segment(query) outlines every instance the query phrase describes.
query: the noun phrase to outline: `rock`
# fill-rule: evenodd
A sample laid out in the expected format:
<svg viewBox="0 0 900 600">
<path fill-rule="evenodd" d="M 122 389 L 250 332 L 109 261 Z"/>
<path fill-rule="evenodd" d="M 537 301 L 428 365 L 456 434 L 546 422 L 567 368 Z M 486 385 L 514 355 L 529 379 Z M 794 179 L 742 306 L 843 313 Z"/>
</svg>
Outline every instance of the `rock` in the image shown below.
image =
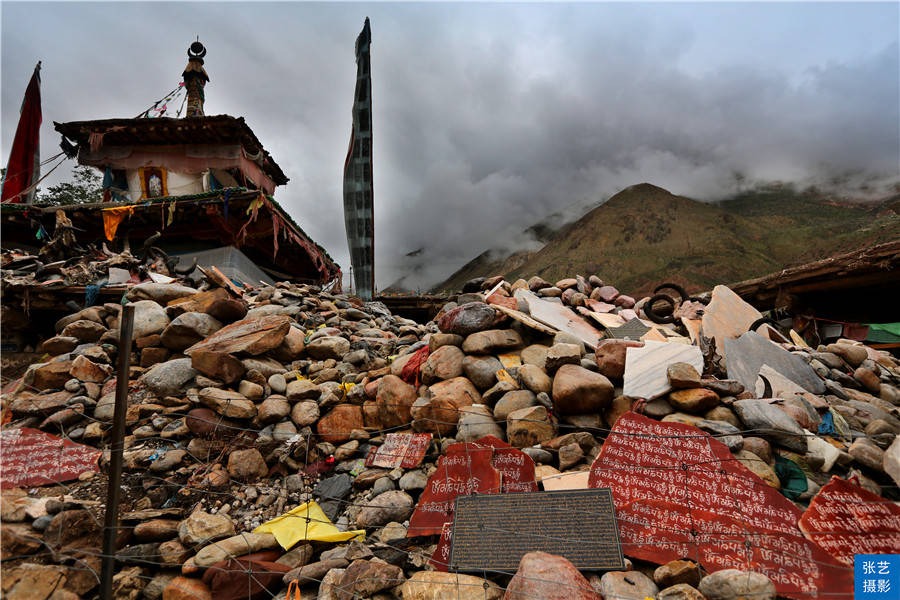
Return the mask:
<svg viewBox="0 0 900 600">
<path fill-rule="evenodd" d="M 694 414 L 706 412 L 719 404 L 719 398 L 717 394 L 711 390 L 704 388 L 694 388 L 692 389 L 682 389 L 670 392 L 668 398 L 670 405 L 679 410 Z"/>
<path fill-rule="evenodd" d="M 294 379 L 286 384 L 286 398 L 292 402 L 303 400 L 317 400 L 321 395 L 323 389 L 308 379 Z"/>
<path fill-rule="evenodd" d="M 401 585 L 404 581 L 403 570 L 399 567 L 383 562 L 375 560 L 364 560 L 360 559 L 354 561 L 346 568 L 334 593 L 336 600 L 353 600 L 368 597 L 380 591 Z"/>
<path fill-rule="evenodd" d="M 240 360 L 230 354 L 220 352 L 196 351 L 191 354 L 191 366 L 204 375 L 224 382 L 228 384 L 233 383 L 241 378 L 247 369 Z"/>
<path fill-rule="evenodd" d="M 460 335 L 464 337 L 474 333 L 488 329 L 495 325 L 500 317 L 499 312 L 483 302 L 470 302 L 457 307 L 444 314 L 438 321 L 438 327 L 442 332 Z"/>
<path fill-rule="evenodd" d="M 681 583 L 661 590 L 655 600 L 707 600 L 696 588 L 684 583 Z"/>
<path fill-rule="evenodd" d="M 743 450 L 751 452 L 761 458 L 766 464 L 773 464 L 773 457 L 771 447 L 768 441 L 758 437 L 745 437 L 744 439 Z"/>
<path fill-rule="evenodd" d="M 482 404 L 475 404 L 471 406 L 464 407 L 459 410 L 460 416 L 458 424 L 458 432 L 455 438 L 461 442 L 472 442 L 485 436 L 490 435 L 502 440 L 506 438 L 503 430 L 495 421 L 495 416 L 488 407 Z"/>
<path fill-rule="evenodd" d="M 670 385 L 676 389 L 686 389 L 700 387 L 701 383 L 701 376 L 691 364 L 682 362 L 677 363 L 673 363 L 667 366 L 667 375 Z"/>
<path fill-rule="evenodd" d="M 345 338 L 338 336 L 325 336 L 314 340 L 306 347 L 307 353 L 310 357 L 320 360 L 334 359 L 339 361 L 350 349 L 350 342 Z"/>
<path fill-rule="evenodd" d="M 292 406 L 290 413 L 291 421 L 298 427 L 303 427 L 314 424 L 319 418 L 320 413 L 318 405 L 314 400 L 298 402 Z"/>
<path fill-rule="evenodd" d="M 287 384 L 286 380 L 283 374 L 277 373 L 272 375 L 268 378 L 267 382 L 273 393 L 280 394 L 286 394 Z"/>
<path fill-rule="evenodd" d="M 135 540 L 139 542 L 162 542 L 173 538 L 178 535 L 179 521 L 172 519 L 150 519 L 152 520 L 144 521 L 135 526 L 133 533 Z"/>
<path fill-rule="evenodd" d="M 873 394 L 879 394 L 881 390 L 881 382 L 878 376 L 870 369 L 861 366 L 855 370 L 853 376 L 867 391 Z"/>
<path fill-rule="evenodd" d="M 629 347 L 641 346 L 640 342 L 634 342 L 616 339 L 614 340 L 602 340 L 598 345 L 595 351 L 595 359 L 600 373 L 608 378 L 619 381 L 623 378 L 625 369 L 626 349 Z"/>
<path fill-rule="evenodd" d="M 211 336 L 185 350 L 185 354 L 192 355 L 197 352 L 213 352 L 231 354 L 242 352 L 252 355 L 258 355 L 276 348 L 281 345 L 291 326 L 291 319 L 284 315 L 271 315 L 255 318 L 247 318 L 235 322 L 220 329 Z"/>
<path fill-rule="evenodd" d="M 257 383 L 245 380 L 239 382 L 238 393 L 251 400 L 256 401 L 262 399 L 265 393 L 265 388 L 261 385 Z M 286 401 L 284 397 L 281 398 Z"/>
<path fill-rule="evenodd" d="M 473 354 L 480 355 L 487 354 L 502 353 L 519 347 L 523 344 L 522 339 L 518 332 L 514 330 L 504 329 L 494 329 L 492 330 L 481 331 L 470 334 L 466 337 L 462 345 L 462 351 L 468 354 Z"/>
<path fill-rule="evenodd" d="M 216 540 L 235 535 L 235 528 L 230 518 L 222 514 L 212 514 L 201 511 L 195 511 L 179 524 L 178 535 L 181 542 L 187 546 L 202 546 Z"/>
<path fill-rule="evenodd" d="M 780 489 L 780 482 L 773 468 L 766 463 L 754 453 L 745 450 L 741 450 L 734 453 L 735 458 L 751 471 L 765 481 L 767 484 L 775 489 Z"/>
<path fill-rule="evenodd" d="M 553 438 L 556 434 L 554 425 L 551 421 L 546 408 L 542 406 L 536 406 L 513 411 L 507 417 L 507 441 L 512 445 L 518 448 L 525 448 Z"/>
<path fill-rule="evenodd" d="M 127 291 L 126 295 L 126 299 L 131 302 L 136 303 L 143 300 L 151 300 L 162 305 L 165 305 L 175 300 L 197 294 L 198 290 L 190 287 L 173 283 L 169 283 L 165 284 L 152 282 L 146 282 L 134 286 Z"/>
<path fill-rule="evenodd" d="M 556 343 L 547 352 L 545 363 L 545 369 L 550 372 L 555 371 L 564 365 L 570 364 L 579 365 L 583 354 L 583 346 L 569 343 Z"/>
<path fill-rule="evenodd" d="M 113 371 L 112 367 L 95 363 L 84 356 L 77 356 L 73 361 L 69 372 L 71 376 L 83 382 L 88 382 L 103 383 L 106 379 L 112 375 Z"/>
<path fill-rule="evenodd" d="M 549 351 L 549 347 L 543 345 L 535 344 L 525 347 L 521 352 L 521 359 L 524 364 L 530 364 L 545 370 L 546 364 L 546 358 Z"/>
<path fill-rule="evenodd" d="M 264 425 L 280 421 L 293 412 L 291 406 L 283 396 L 272 395 L 259 405 L 256 418 L 257 422 Z"/>
<path fill-rule="evenodd" d="M 381 526 L 392 521 L 403 522 L 412 514 L 415 502 L 412 497 L 404 491 L 398 490 L 383 492 L 368 502 L 357 515 L 356 522 L 357 526 L 361 528 Z"/>
<path fill-rule="evenodd" d="M 884 453 L 882 466 L 884 472 L 890 476 L 899 487 L 900 485 L 900 437 L 897 437 Z"/>
<path fill-rule="evenodd" d="M 413 491 L 422 490 L 426 488 L 428 477 L 422 470 L 417 469 L 415 470 L 409 471 L 402 476 L 399 481 L 399 488 L 405 491 Z"/>
<path fill-rule="evenodd" d="M 348 404 L 338 404 L 324 417 L 319 420 L 316 429 L 323 441 L 331 443 L 343 443 L 350 440 L 352 431 L 364 429 L 364 420 L 361 406 Z"/>
<path fill-rule="evenodd" d="M 858 464 L 878 472 L 882 472 L 885 454 L 877 445 L 867 438 L 863 437 L 855 440 L 849 447 L 848 452 Z"/>
<path fill-rule="evenodd" d="M 459 409 L 463 407 L 481 403 L 482 397 L 466 377 L 458 377 L 453 379 L 440 382 L 429 387 L 430 398 L 423 403 L 417 408 L 418 401 L 412 406 L 411 413 L 417 427 L 427 431 L 434 431 L 441 435 L 446 435 L 454 430 L 459 419 Z"/>
<path fill-rule="evenodd" d="M 156 365 L 142 375 L 140 379 L 141 383 L 158 397 L 175 396 L 179 394 L 183 386 L 196 376 L 197 372 L 192 366 L 189 358 L 171 360 Z"/>
<path fill-rule="evenodd" d="M 554 376 L 552 389 L 554 405 L 560 415 L 597 413 L 601 411 L 613 400 L 614 390 L 612 383 L 603 375 L 589 371 L 580 366 L 574 365 L 562 365 Z"/>
<path fill-rule="evenodd" d="M 166 452 L 152 463 L 149 468 L 150 472 L 160 473 L 164 473 L 174 468 L 181 463 L 181 462 L 187 454 L 187 451 L 183 449 L 174 449 Z"/>
<path fill-rule="evenodd" d="M 268 472 L 268 468 L 262 454 L 255 448 L 240 450 L 236 450 L 231 453 L 228 460 L 227 470 L 230 476 L 236 479 L 246 481 L 252 481 L 266 476 Z"/>
<path fill-rule="evenodd" d="M 32 386 L 38 390 L 55 389 L 62 389 L 71 377 L 70 370 L 72 366 L 72 361 L 54 361 L 37 366 L 33 366 L 28 370 L 33 372 L 33 377 Z"/>
<path fill-rule="evenodd" d="M 276 349 L 271 352 L 273 356 L 279 360 L 287 362 L 295 360 L 301 357 L 305 349 L 305 334 L 299 328 L 292 326 L 288 331 L 281 343 Z"/>
<path fill-rule="evenodd" d="M 229 418 L 246 419 L 251 419 L 257 415 L 257 409 L 255 405 L 239 393 L 228 390 L 209 387 L 201 390 L 198 395 L 200 403 L 214 410 L 219 414 Z"/>
<path fill-rule="evenodd" d="M 143 338 L 150 335 L 160 333 L 169 325 L 170 321 L 163 307 L 156 302 L 151 300 L 142 300 L 132 303 L 135 309 L 134 315 L 132 339 Z"/>
<path fill-rule="evenodd" d="M 172 320 L 161 333 L 161 343 L 167 348 L 180 351 L 210 336 L 217 331 L 222 328 L 223 324 L 208 314 L 197 312 L 186 312 Z"/>
<path fill-rule="evenodd" d="M 698 589 L 708 600 L 774 600 L 776 596 L 775 586 L 766 576 L 759 573 L 743 571 L 735 569 L 725 569 L 713 573 L 703 578 L 700 583 Z"/>
<path fill-rule="evenodd" d="M 535 365 L 525 364 L 518 368 L 518 378 L 522 385 L 533 393 L 551 393 L 552 387 L 552 381 L 545 371 Z"/>
<path fill-rule="evenodd" d="M 600 579 L 599 591 L 603 598 L 621 600 L 643 600 L 647 598 L 655 598 L 659 590 L 654 581 L 639 571 L 614 571 L 605 573 Z"/>
<path fill-rule="evenodd" d="M 306 543 L 295 546 L 285 554 L 278 558 L 275 562 L 282 564 L 292 569 L 295 569 L 306 565 L 314 554 L 314 550 L 311 544 Z"/>
<path fill-rule="evenodd" d="M 559 448 L 559 467 L 560 471 L 564 471 L 581 462 L 584 457 L 584 453 L 581 447 L 578 443 L 570 443 Z"/>
<path fill-rule="evenodd" d="M 181 576 L 177 576 L 170 581 L 163 591 L 162 600 L 213 600 L 212 593 L 207 585 L 200 580 Z"/>
<path fill-rule="evenodd" d="M 63 336 L 59 335 L 45 340 L 41 345 L 39 351 L 54 356 L 68 353 L 75 349 L 79 344 L 79 339 L 71 336 Z"/>
<path fill-rule="evenodd" d="M 701 579 L 701 572 L 698 564 L 689 560 L 674 560 L 659 567 L 654 571 L 653 578 L 654 582 L 661 588 L 665 588 L 679 584 L 687 584 L 693 586 L 697 586 Z"/>
<path fill-rule="evenodd" d="M 434 571 L 420 571 L 413 574 L 400 588 L 403 600 L 442 600 L 446 598 L 451 598 L 455 600 L 498 600 L 503 597 L 504 591 L 494 583 L 485 579 L 463 574 Z"/>
<path fill-rule="evenodd" d="M 807 446 L 804 431 L 793 418 L 777 407 L 762 400 L 747 399 L 734 402 L 733 409 L 744 424 L 745 428 L 757 430 L 759 434 L 772 440 L 786 448 L 802 454 L 806 454 Z"/>
<path fill-rule="evenodd" d="M 204 568 L 232 557 L 236 557 L 266 549 L 279 547 L 277 541 L 273 535 L 267 534 L 242 533 L 206 546 L 199 551 L 192 560 L 197 567 Z"/>
<path fill-rule="evenodd" d="M 416 389 L 395 375 L 389 374 L 381 378 L 376 393 L 376 404 L 378 416 L 383 428 L 399 427 L 408 424 L 411 420 L 411 408 L 417 397 Z M 447 346 L 446 348 L 458 349 L 452 346 Z"/>
<path fill-rule="evenodd" d="M 602 600 L 602 596 L 595 591 L 574 565 L 563 557 L 540 552 L 528 552 L 521 559 L 517 571 L 507 587 L 503 600 Z"/>
<path fill-rule="evenodd" d="M 451 345 L 439 347 L 436 351 L 432 352 L 422 367 L 421 374 L 422 381 L 427 384 L 431 384 L 437 381 L 450 379 L 461 376 L 463 372 L 463 361 L 465 356 L 459 348 Z"/>
<path fill-rule="evenodd" d="M 505 421 L 511 412 L 522 409 L 538 405 L 535 394 L 527 390 L 517 390 L 508 392 L 501 397 L 494 406 L 493 413 L 494 418 L 498 421 Z"/>
<path fill-rule="evenodd" d="M 859 345 L 835 343 L 826 346 L 826 352 L 836 355 L 844 360 L 854 369 L 858 367 L 867 359 L 868 355 L 865 347 Z M 839 364 L 838 366 L 832 368 L 842 368 Z"/>
<path fill-rule="evenodd" d="M 466 376 L 478 390 L 483 391 L 489 389 L 497 382 L 496 373 L 503 368 L 501 362 L 495 356 L 466 356 L 463 361 L 463 369 Z"/>
</svg>

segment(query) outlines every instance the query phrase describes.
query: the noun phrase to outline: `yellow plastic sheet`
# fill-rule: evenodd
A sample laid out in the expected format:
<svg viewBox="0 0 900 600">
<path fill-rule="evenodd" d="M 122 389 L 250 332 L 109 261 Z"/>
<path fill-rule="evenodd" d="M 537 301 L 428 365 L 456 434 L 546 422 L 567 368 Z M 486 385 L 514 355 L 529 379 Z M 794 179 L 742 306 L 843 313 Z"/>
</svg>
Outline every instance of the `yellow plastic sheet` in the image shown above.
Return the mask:
<svg viewBox="0 0 900 600">
<path fill-rule="evenodd" d="M 272 534 L 284 549 L 288 550 L 300 541 L 344 542 L 355 538 L 364 539 L 366 530 L 356 530 L 344 532 L 339 531 L 329 520 L 316 502 L 311 501 L 265 523 L 253 530 L 253 533 L 267 533 Z"/>
</svg>

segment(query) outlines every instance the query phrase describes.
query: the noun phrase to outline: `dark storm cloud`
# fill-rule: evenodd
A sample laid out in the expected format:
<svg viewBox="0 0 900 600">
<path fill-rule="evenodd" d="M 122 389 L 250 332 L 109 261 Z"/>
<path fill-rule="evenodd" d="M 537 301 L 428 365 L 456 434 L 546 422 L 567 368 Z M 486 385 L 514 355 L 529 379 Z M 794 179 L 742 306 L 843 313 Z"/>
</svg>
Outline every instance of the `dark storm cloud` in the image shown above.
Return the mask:
<svg viewBox="0 0 900 600">
<path fill-rule="evenodd" d="M 740 31 L 741 24 L 704 22 L 704 5 L 684 7 L 698 17 L 672 19 L 644 5 L 224 4 L 78 4 L 25 6 L 3 3 L 3 143 L 8 148 L 21 95 L 35 56 L 45 57 L 44 122 L 134 115 L 177 83 L 187 45 L 198 33 L 209 49 L 207 114 L 242 114 L 292 180 L 276 196 L 308 233 L 348 269 L 341 200 L 341 170 L 348 143 L 354 77 L 353 42 L 367 14 L 372 19 L 377 278 L 382 288 L 419 265 L 406 284 L 428 287 L 489 247 L 523 247 L 534 243 L 519 232 L 554 212 L 576 213 L 632 184 L 647 181 L 693 198 L 714 199 L 735 191 L 737 172 L 747 181 L 788 180 L 807 184 L 850 173 L 860 180 L 897 182 L 900 158 L 900 86 L 896 27 L 869 51 L 842 49 L 839 41 L 809 59 L 788 60 L 794 39 L 783 38 L 785 61 L 775 48 L 766 55 L 723 46 L 720 55 L 698 59 L 690 53 L 723 27 Z M 770 6 L 771 23 L 807 18 L 803 10 L 776 4 Z M 39 12 L 44 26 L 37 35 L 19 30 L 16 21 Z M 885 4 L 882 28 L 896 22 L 898 7 Z M 57 142 L 45 125 L 45 146 Z M 848 5 L 848 22 L 858 14 Z"/>
</svg>

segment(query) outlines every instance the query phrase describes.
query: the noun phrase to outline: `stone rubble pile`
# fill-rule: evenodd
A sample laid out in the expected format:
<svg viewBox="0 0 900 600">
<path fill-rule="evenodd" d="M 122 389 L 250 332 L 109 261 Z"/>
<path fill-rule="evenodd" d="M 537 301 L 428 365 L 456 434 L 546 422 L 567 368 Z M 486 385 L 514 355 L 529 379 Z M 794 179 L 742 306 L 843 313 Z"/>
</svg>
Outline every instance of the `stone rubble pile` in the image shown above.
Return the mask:
<svg viewBox="0 0 900 600">
<path fill-rule="evenodd" d="M 283 283 L 238 295 L 218 286 L 200 290 L 178 284 L 142 283 L 129 288 L 126 298 L 135 308 L 115 597 L 171 600 L 285 597 L 292 581 L 298 581 L 302 599 L 567 598 L 775 598 L 775 586 L 765 575 L 730 569 L 708 573 L 690 559 L 661 565 L 627 560 L 628 570 L 584 575 L 561 556 L 527 553 L 514 576 L 483 572 L 480 577 L 435 571 L 429 565 L 437 537 L 407 537 L 409 520 L 442 452 L 451 444 L 493 436 L 521 449 L 536 462 L 536 480 L 589 470 L 617 418 L 633 410 L 660 421 L 692 424 L 726 444 L 734 457 L 776 490 L 784 486 L 775 470 L 778 456 L 796 461 L 808 481 L 794 498 L 802 510 L 831 476 L 852 477 L 866 490 L 893 500 L 900 480 L 900 364 L 891 356 L 845 339 L 813 349 L 792 343 L 771 343 L 810 367 L 825 391 L 813 394 L 770 364 L 761 390 L 749 389 L 723 369 L 722 345 L 691 329 L 729 290 L 713 292 L 712 298 L 683 300 L 666 324 L 646 319 L 649 299 L 631 299 L 593 275 L 550 283 L 536 277 L 511 283 L 496 278 L 477 281 L 426 325 L 396 316 L 381 305 L 303 285 Z M 3 395 L 4 431 L 30 427 L 103 450 L 99 470 L 55 486 L 4 488 L 2 500 L 2 592 L 7 599 L 70 600 L 97 597 L 108 449 L 115 404 L 120 304 L 87 307 L 56 322 L 56 335 L 43 341 L 44 362 L 31 365 L 15 389 Z M 254 528 L 313 500 L 340 531 L 364 530 L 365 537 L 347 542 L 301 541 L 285 551 L 272 533 L 253 533 Z M 420 432 L 434 434 L 423 462 L 411 469 L 366 467 L 363 459 L 391 433 Z M 640 372 L 628 349 L 665 347 L 680 351 Z M 638 318 L 651 333 L 645 340 L 611 339 L 607 330 Z M 552 326 L 537 317 L 540 310 L 567 308 L 579 327 Z M 662 392 L 628 396 L 624 389 L 650 389 L 652 383 Z M 747 323 L 739 323 L 730 339 L 746 333 Z"/>
</svg>

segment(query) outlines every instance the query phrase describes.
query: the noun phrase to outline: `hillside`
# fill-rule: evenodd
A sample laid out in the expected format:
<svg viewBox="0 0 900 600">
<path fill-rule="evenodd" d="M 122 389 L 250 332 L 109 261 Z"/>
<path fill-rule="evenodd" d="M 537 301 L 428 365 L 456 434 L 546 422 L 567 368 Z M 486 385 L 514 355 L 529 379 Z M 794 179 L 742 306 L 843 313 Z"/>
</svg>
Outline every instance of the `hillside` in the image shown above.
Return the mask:
<svg viewBox="0 0 900 600">
<path fill-rule="evenodd" d="M 734 282 L 772 272 L 788 265 L 809 261 L 871 244 L 900 238 L 900 216 L 885 203 L 847 203 L 813 192 L 797 192 L 788 187 L 772 187 L 742 194 L 719 203 L 703 203 L 674 194 L 645 182 L 626 189 L 572 223 L 548 234 L 546 244 L 538 250 L 505 256 L 495 251 L 486 251 L 435 287 L 435 291 L 460 289 L 465 281 L 474 277 L 504 274 L 510 280 L 537 274 L 551 282 L 573 273 L 596 274 L 630 294 L 644 294 L 663 281 L 675 281 L 694 291 L 709 289 L 717 282 Z"/>
</svg>

